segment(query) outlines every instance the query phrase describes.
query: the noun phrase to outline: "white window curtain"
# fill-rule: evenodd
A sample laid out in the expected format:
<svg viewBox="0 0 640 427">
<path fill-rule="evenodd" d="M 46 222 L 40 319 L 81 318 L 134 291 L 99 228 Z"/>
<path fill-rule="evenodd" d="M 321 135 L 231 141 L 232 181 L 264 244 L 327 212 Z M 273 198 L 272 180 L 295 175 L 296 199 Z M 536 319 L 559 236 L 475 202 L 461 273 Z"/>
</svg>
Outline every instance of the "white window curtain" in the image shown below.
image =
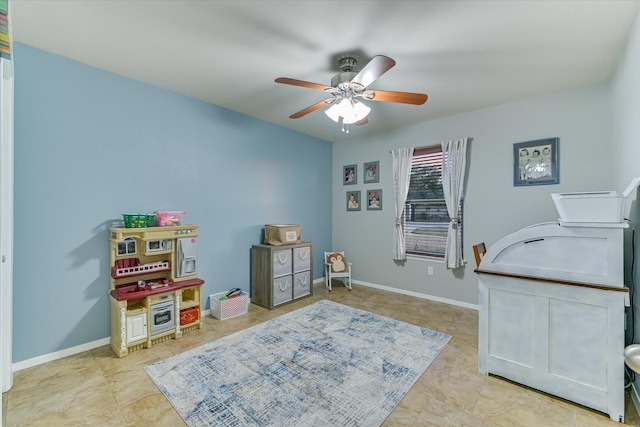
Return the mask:
<svg viewBox="0 0 640 427">
<path fill-rule="evenodd" d="M 467 144 L 470 138 L 461 138 L 463 139 L 453 140 L 442 142 L 442 174 L 444 194 L 447 209 L 450 219 L 448 229 L 444 260 L 447 268 L 452 269 L 458 268 L 463 265 L 462 252 L 462 243 L 461 234 L 459 228 L 462 219 L 457 217 L 459 212 L 463 194 L 463 187 L 465 176 Z"/>
<path fill-rule="evenodd" d="M 414 149 L 413 147 L 397 148 L 391 151 L 393 163 L 394 195 L 395 195 L 395 234 L 393 252 L 393 259 L 402 261 L 406 260 L 405 239 L 402 223 L 402 218 L 409 189 L 411 166 Z"/>
</svg>

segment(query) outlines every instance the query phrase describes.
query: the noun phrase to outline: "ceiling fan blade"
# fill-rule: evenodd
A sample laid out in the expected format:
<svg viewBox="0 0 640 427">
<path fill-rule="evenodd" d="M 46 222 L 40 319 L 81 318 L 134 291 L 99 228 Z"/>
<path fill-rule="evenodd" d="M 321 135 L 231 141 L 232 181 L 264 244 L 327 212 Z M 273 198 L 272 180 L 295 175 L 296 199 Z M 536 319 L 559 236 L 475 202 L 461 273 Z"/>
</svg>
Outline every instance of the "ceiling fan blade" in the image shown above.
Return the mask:
<svg viewBox="0 0 640 427">
<path fill-rule="evenodd" d="M 324 91 L 328 89 L 334 89 L 329 86 L 319 84 L 285 77 L 275 79 L 275 82 L 285 84 L 297 86 L 304 87 L 312 89 Z"/>
<path fill-rule="evenodd" d="M 388 57 L 381 55 L 373 57 L 369 63 L 351 80 L 351 84 L 355 83 L 360 85 L 365 88 L 391 68 L 396 64 L 394 60 Z"/>
<path fill-rule="evenodd" d="M 356 122 L 355 123 L 356 126 L 359 126 L 367 124 L 369 122 L 367 117 L 364 118 Z"/>
<path fill-rule="evenodd" d="M 389 102 L 410 104 L 417 105 L 422 105 L 427 101 L 428 97 L 426 94 L 399 92 L 376 90 L 374 90 L 363 92 L 363 99 L 370 101 Z"/>
<path fill-rule="evenodd" d="M 296 119 L 304 116 L 323 107 L 332 103 L 337 99 L 335 98 L 329 98 L 312 105 L 289 116 L 292 119 Z"/>
</svg>

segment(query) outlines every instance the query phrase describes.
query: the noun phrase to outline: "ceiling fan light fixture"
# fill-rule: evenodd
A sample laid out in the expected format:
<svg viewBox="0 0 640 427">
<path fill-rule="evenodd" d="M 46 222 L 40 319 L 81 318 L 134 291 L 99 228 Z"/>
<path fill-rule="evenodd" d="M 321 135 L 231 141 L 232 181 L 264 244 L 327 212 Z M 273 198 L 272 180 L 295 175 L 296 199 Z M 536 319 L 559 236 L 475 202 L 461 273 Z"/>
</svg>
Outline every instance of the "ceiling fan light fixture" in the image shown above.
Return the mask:
<svg viewBox="0 0 640 427">
<path fill-rule="evenodd" d="M 325 109 L 325 114 L 332 120 L 337 123 L 339 121 L 341 109 L 338 106 L 338 104 L 334 103 L 331 107 L 326 110 Z"/>
<path fill-rule="evenodd" d="M 335 122 L 339 122 L 341 117 L 344 124 L 352 124 L 365 118 L 372 109 L 363 103 L 345 98 L 325 111 L 325 114 Z"/>
<path fill-rule="evenodd" d="M 361 102 L 355 101 L 351 101 L 347 106 L 346 110 L 347 110 L 343 116 L 343 122 L 346 124 L 352 124 L 357 122 L 365 118 L 370 112 L 371 108 L 367 106 Z"/>
</svg>

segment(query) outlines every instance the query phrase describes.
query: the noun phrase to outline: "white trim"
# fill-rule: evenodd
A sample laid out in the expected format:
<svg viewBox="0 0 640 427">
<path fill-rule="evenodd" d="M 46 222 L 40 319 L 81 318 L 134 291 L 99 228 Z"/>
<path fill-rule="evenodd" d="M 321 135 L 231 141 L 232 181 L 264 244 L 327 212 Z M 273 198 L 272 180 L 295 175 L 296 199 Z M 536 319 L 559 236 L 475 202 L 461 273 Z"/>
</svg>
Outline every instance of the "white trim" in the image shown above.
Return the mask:
<svg viewBox="0 0 640 427">
<path fill-rule="evenodd" d="M 13 364 L 13 370 L 17 371 L 29 368 L 76 354 L 106 345 L 110 343 L 110 338 L 109 337 L 72 347 L 66 349 L 18 362 Z"/>
<path fill-rule="evenodd" d="M 14 99 L 13 62 L 0 57 L 0 311 L 2 315 L 0 319 L 0 392 L 6 392 L 13 386 L 12 356 L 13 308 L 13 217 L 14 183 L 14 137 L 13 132 L 14 110 Z"/>
<path fill-rule="evenodd" d="M 436 257 L 425 255 L 420 255 L 408 254 L 407 252 L 406 256 L 407 260 L 408 261 L 429 262 L 439 264 L 444 264 L 444 258 Z"/>
<path fill-rule="evenodd" d="M 15 363 L 12 366 L 14 372 L 29 368 L 66 357 L 97 348 L 106 345 L 110 344 L 110 337 L 101 339 L 52 353 Z M 364 286 L 383 290 L 438 302 L 470 309 L 478 310 L 478 306 L 458 301 L 438 297 L 406 290 L 360 281 L 352 283 Z M 205 310 L 201 312 L 201 319 L 205 316 L 210 316 L 210 310 Z M 324 283 L 324 276 L 313 281 L 314 284 Z"/>
<path fill-rule="evenodd" d="M 353 280 L 354 284 L 365 286 L 387 291 L 406 295 L 419 298 L 447 304 L 460 307 L 467 308 L 475 310 L 479 310 L 479 306 L 476 304 L 472 304 L 454 300 L 439 297 L 430 295 L 407 290 L 400 289 L 393 287 L 385 286 L 362 281 L 357 281 Z"/>
</svg>

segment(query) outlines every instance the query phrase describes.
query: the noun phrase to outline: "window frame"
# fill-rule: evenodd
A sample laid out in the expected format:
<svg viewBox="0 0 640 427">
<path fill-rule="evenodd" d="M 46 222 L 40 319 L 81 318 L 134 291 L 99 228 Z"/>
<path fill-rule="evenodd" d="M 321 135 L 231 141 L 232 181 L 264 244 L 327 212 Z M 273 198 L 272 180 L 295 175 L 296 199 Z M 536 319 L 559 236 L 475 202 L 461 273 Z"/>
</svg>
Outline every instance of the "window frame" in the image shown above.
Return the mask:
<svg viewBox="0 0 640 427">
<path fill-rule="evenodd" d="M 407 256 L 414 257 L 418 259 L 429 259 L 443 261 L 446 249 L 446 237 L 443 245 L 441 246 L 442 252 L 430 251 L 420 251 L 410 248 L 407 242 L 407 218 L 409 205 L 417 205 L 421 206 L 436 205 L 443 205 L 446 213 L 446 221 L 442 221 L 442 225 L 437 228 L 441 229 L 448 230 L 450 219 L 444 198 L 414 199 L 409 199 L 409 193 L 405 202 L 402 217 L 402 227 L 405 238 L 405 252 Z M 440 175 L 437 179 L 441 186 L 442 180 L 442 160 L 443 154 L 441 145 L 436 145 L 413 149 L 414 151 L 411 166 L 411 174 L 416 166 L 420 165 L 415 163 L 416 157 L 427 156 L 435 154 L 439 154 L 439 169 Z M 463 214 L 464 196 L 463 196 L 458 214 L 460 221 L 459 231 L 462 238 L 464 225 Z M 431 162 L 433 165 L 433 160 L 425 159 L 427 163 Z"/>
</svg>

